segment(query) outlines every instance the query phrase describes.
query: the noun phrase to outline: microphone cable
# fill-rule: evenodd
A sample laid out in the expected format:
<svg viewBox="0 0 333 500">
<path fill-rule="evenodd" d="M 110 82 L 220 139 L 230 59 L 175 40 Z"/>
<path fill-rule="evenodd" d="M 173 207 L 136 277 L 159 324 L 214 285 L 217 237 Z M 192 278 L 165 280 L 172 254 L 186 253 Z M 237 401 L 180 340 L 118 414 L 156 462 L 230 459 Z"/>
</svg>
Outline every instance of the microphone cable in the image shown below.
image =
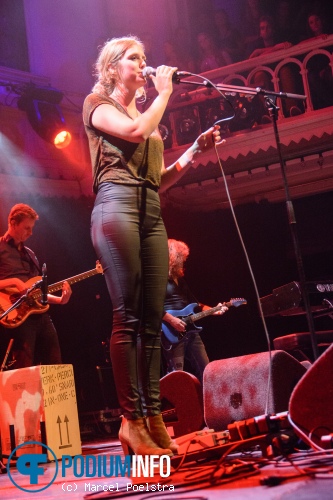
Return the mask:
<svg viewBox="0 0 333 500">
<path fill-rule="evenodd" d="M 265 414 L 268 414 L 269 398 L 271 388 L 272 372 L 272 355 L 268 330 L 263 312 L 257 285 L 251 263 L 249 257 L 241 232 L 234 209 L 230 193 L 228 184 L 221 160 L 217 150 L 217 145 L 214 141 L 214 147 L 218 163 L 224 183 L 231 212 L 234 222 L 241 244 L 245 257 L 252 281 L 254 288 L 260 316 L 265 334 L 269 356 L 269 368 L 267 384 L 265 410 Z M 205 86 L 214 88 L 224 99 L 230 106 L 233 112 L 232 116 L 217 120 L 213 126 L 225 121 L 228 121 L 234 118 L 236 114 L 233 106 L 229 99 L 224 94 L 213 82 L 201 75 L 191 74 L 191 76 L 199 77 L 201 79 L 205 82 Z"/>
</svg>

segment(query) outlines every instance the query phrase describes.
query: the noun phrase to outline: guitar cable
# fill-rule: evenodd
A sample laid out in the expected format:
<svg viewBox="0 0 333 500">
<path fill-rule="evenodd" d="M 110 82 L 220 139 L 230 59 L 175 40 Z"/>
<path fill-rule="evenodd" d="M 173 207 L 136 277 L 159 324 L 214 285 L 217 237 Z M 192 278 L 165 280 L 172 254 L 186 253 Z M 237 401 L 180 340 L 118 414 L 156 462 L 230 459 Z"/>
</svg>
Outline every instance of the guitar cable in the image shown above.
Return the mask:
<svg viewBox="0 0 333 500">
<path fill-rule="evenodd" d="M 267 326 L 263 312 L 257 285 L 253 270 L 250 261 L 244 241 L 240 230 L 234 209 L 226 177 L 220 157 L 217 150 L 217 145 L 214 140 L 214 147 L 218 164 L 222 175 L 231 212 L 234 222 L 243 250 L 254 288 L 260 317 L 263 327 L 266 339 L 269 356 L 269 367 L 267 384 L 265 408 L 265 414 L 268 414 L 269 399 L 272 375 L 272 355 L 270 341 Z M 202 79 L 207 87 L 212 87 L 218 92 L 233 110 L 233 115 L 216 121 L 213 126 L 214 126 L 222 122 L 229 121 L 235 116 L 235 111 L 231 102 L 215 84 L 210 80 L 199 75 L 195 75 Z M 222 143 L 226 141 L 223 139 Z"/>
<path fill-rule="evenodd" d="M 263 312 L 258 289 L 256 281 L 249 257 L 238 223 L 236 215 L 234 209 L 227 181 L 221 160 L 218 153 L 216 144 L 214 141 L 214 147 L 218 163 L 220 168 L 224 183 L 229 204 L 231 212 L 234 222 L 243 250 L 250 274 L 254 288 L 258 306 L 260 318 L 262 322 L 267 344 L 269 356 L 269 367 L 267 385 L 266 395 L 265 410 L 265 414 L 268 414 L 269 399 L 270 393 L 272 374 L 272 355 L 268 330 Z"/>
</svg>

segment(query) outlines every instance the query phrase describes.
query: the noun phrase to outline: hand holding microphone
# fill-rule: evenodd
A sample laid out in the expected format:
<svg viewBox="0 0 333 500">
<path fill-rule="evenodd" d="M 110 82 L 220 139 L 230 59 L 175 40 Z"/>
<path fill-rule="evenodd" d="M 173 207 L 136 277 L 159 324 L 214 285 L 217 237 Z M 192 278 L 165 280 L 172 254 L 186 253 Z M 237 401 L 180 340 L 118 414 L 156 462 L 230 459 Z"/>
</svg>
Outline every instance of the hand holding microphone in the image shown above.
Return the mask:
<svg viewBox="0 0 333 500">
<path fill-rule="evenodd" d="M 149 67 L 151 66 L 147 66 L 143 69 L 142 74 L 144 78 L 146 78 L 152 76 L 156 76 L 157 68 Z M 177 71 L 179 70 L 175 71 L 174 72 L 172 76 L 172 80 L 175 81 L 182 77 L 185 77 L 192 76 L 192 73 L 187 72 L 183 71 Z"/>
<path fill-rule="evenodd" d="M 165 96 L 163 97 L 169 98 L 173 90 L 173 86 L 172 83 L 174 74 L 177 68 L 163 65 L 162 65 L 155 69 L 147 66 L 142 71 L 142 75 L 146 80 L 148 76 L 152 80 L 156 90 L 160 96 Z"/>
</svg>

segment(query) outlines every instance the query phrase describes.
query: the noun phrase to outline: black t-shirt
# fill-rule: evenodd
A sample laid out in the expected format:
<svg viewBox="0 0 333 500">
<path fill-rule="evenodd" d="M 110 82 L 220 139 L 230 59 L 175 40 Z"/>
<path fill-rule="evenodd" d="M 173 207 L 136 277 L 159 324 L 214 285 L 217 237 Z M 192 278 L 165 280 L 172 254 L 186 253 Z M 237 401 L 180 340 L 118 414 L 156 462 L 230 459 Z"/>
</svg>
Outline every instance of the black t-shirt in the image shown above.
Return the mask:
<svg viewBox="0 0 333 500">
<path fill-rule="evenodd" d="M 38 276 L 40 273 L 40 268 L 38 260 L 33 251 L 23 245 L 21 249 L 19 250 L 11 237 L 5 236 L 0 237 L 0 278 L 1 280 L 9 278 L 18 278 L 25 282 L 34 277 Z"/>
<path fill-rule="evenodd" d="M 190 290 L 186 282 L 183 278 L 180 278 L 177 285 L 174 280 L 169 278 L 168 280 L 167 287 L 166 296 L 164 306 L 164 311 L 173 310 L 181 310 L 191 303 L 197 303 L 196 299 Z M 200 306 L 198 305 L 198 309 L 200 310 Z"/>
</svg>

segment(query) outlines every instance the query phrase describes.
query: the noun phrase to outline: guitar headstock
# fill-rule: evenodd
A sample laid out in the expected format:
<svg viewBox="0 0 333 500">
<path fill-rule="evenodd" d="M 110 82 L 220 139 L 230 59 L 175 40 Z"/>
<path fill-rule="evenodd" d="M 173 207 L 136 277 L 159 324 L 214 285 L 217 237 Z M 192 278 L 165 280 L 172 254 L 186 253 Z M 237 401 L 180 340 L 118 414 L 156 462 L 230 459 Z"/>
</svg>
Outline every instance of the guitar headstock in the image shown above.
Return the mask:
<svg viewBox="0 0 333 500">
<path fill-rule="evenodd" d="M 247 304 L 247 300 L 243 298 L 233 298 L 231 299 L 230 300 L 230 304 L 235 307 L 239 307 L 239 306 Z"/>
<path fill-rule="evenodd" d="M 101 274 L 105 273 L 104 272 L 101 264 L 99 260 L 97 260 L 96 263 L 96 271 Z"/>
</svg>

